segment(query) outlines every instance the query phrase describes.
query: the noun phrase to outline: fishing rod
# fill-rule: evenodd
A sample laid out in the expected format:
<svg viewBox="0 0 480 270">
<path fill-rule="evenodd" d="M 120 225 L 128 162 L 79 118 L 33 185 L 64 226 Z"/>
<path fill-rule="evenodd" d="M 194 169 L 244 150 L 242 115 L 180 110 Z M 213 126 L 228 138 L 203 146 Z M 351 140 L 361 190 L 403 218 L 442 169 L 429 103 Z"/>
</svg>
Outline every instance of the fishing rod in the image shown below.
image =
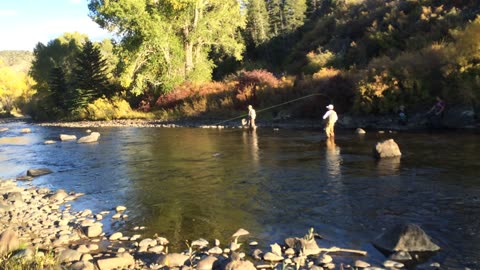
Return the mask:
<svg viewBox="0 0 480 270">
<path fill-rule="evenodd" d="M 262 109 L 256 111 L 256 113 L 259 113 L 268 110 L 294 102 L 310 97 L 315 96 L 323 96 L 327 97 L 330 101 L 331 104 L 331 98 L 324 94 L 319 93 L 315 93 L 313 94 L 312 94 L 298 98 L 288 101 L 278 104 Z M 249 115 L 248 114 L 248 113 L 236 117 L 221 121 L 213 125 L 217 126 L 223 123 L 242 118 Z"/>
</svg>

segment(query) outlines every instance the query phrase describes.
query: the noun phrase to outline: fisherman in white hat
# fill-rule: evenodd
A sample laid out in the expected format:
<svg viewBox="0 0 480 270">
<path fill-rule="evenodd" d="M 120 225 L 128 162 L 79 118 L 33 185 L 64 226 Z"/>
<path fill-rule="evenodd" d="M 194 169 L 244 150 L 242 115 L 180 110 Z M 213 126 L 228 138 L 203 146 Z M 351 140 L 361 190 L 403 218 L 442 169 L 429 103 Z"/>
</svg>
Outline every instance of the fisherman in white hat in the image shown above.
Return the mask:
<svg viewBox="0 0 480 270">
<path fill-rule="evenodd" d="M 338 119 L 337 113 L 334 110 L 334 106 L 331 104 L 325 107 L 329 110 L 324 114 L 323 119 L 326 120 L 325 131 L 327 138 L 333 138 L 334 136 L 334 125 L 335 123 Z"/>
<path fill-rule="evenodd" d="M 248 105 L 248 117 L 247 124 L 250 129 L 256 129 L 255 121 L 256 117 L 256 111 L 254 110 L 252 105 Z"/>
</svg>

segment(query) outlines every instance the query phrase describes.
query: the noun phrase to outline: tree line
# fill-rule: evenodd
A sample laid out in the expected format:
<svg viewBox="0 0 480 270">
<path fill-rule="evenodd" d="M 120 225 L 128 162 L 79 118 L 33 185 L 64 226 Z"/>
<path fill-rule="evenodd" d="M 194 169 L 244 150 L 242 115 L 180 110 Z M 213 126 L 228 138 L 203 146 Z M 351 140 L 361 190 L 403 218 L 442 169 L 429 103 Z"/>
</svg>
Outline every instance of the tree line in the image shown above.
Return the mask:
<svg viewBox="0 0 480 270">
<path fill-rule="evenodd" d="M 164 100 L 179 100 L 170 104 L 181 104 L 186 109 L 185 96 L 218 95 L 219 91 L 232 91 L 230 97 L 243 93 L 242 102 L 269 105 L 269 101 L 282 99 L 259 94 L 262 90 L 276 94 L 271 88 L 283 87 L 286 96 L 324 92 L 344 105 L 343 109 L 361 113 L 387 113 L 404 103 L 418 106 L 428 102 L 435 95 L 449 96 L 458 103 L 479 99 L 478 86 L 478 74 L 476 34 L 480 4 L 465 0 L 448 1 L 430 0 L 409 1 L 379 0 L 167 0 L 112 1 L 89 0 L 90 17 L 102 27 L 116 33 L 118 38 L 95 43 L 79 33 L 65 34 L 46 44 L 39 43 L 34 50 L 34 58 L 30 73 L 35 82 L 34 88 L 37 92 L 30 103 L 30 113 L 40 119 L 88 118 L 98 109 L 113 110 L 128 100 L 133 107 L 146 110 L 166 104 Z M 242 109 L 243 103 L 225 100 L 214 105 L 199 106 L 208 111 L 217 106 L 233 106 L 231 110 Z M 264 71 L 274 74 L 283 83 L 263 84 L 264 80 L 273 81 Z M 207 89 L 212 80 L 224 83 L 221 87 L 217 84 Z M 245 76 L 249 77 L 247 86 L 243 83 Z M 309 115 L 302 111 L 299 116 Z M 468 55 L 460 50 L 469 51 Z"/>
</svg>

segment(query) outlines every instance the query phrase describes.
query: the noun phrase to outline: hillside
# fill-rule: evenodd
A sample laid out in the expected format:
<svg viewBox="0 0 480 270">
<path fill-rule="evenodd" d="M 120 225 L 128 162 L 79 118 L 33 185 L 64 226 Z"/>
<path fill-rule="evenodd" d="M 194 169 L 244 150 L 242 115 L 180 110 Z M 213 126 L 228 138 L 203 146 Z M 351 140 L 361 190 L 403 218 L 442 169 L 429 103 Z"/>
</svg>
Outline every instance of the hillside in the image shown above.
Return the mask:
<svg viewBox="0 0 480 270">
<path fill-rule="evenodd" d="M 363 1 L 348 1 L 326 8 L 314 16 L 299 31 L 299 39 L 284 60 L 284 66 L 291 73 L 305 72 L 310 73 L 320 66 L 332 66 L 345 69 L 358 68 L 365 68 L 373 59 L 384 56 L 395 58 L 406 52 L 420 50 L 433 44 L 452 41 L 451 30 L 462 29 L 470 21 L 475 19 L 480 10 L 480 1 L 431 1 L 365 0 Z M 318 60 L 323 58 L 323 62 Z"/>
<path fill-rule="evenodd" d="M 9 67 L 15 71 L 23 72 L 23 73 L 27 74 L 31 66 L 32 60 L 33 60 L 33 56 L 32 52 L 26 51 L 0 51 L 0 59 L 4 64 L 5 66 Z"/>
</svg>

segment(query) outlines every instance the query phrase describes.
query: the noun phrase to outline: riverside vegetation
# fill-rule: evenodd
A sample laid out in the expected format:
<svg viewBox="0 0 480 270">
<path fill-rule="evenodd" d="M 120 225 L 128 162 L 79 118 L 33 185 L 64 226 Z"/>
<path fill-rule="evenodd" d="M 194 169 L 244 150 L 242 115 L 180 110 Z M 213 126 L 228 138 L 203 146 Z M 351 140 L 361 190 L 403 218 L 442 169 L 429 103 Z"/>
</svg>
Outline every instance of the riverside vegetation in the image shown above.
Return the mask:
<svg viewBox="0 0 480 270">
<path fill-rule="evenodd" d="M 260 109 L 314 93 L 321 95 L 266 112 L 266 119 L 286 115 L 296 118 L 318 118 L 325 105 L 333 103 L 341 114 L 382 116 L 396 113 L 402 104 L 408 112 L 420 112 L 431 106 L 436 96 L 443 96 L 449 108 L 461 107 L 477 113 L 479 96 L 479 17 L 480 4 L 474 1 L 453 1 L 419 0 L 415 1 L 347 0 L 324 0 L 250 1 L 241 4 L 237 1 L 137 1 L 133 4 L 126 0 L 111 2 L 89 0 L 89 6 L 92 17 L 100 26 L 117 31 L 118 41 L 91 42 L 88 37 L 79 33 L 67 33 L 45 44 L 39 43 L 32 53 L 3 52 L 0 77 L 0 109 L 7 114 L 21 111 L 38 120 L 105 120 L 131 118 L 178 119 L 188 117 L 226 118 L 245 110 L 248 104 Z M 32 65 L 25 64 L 33 57 Z"/>
</svg>

